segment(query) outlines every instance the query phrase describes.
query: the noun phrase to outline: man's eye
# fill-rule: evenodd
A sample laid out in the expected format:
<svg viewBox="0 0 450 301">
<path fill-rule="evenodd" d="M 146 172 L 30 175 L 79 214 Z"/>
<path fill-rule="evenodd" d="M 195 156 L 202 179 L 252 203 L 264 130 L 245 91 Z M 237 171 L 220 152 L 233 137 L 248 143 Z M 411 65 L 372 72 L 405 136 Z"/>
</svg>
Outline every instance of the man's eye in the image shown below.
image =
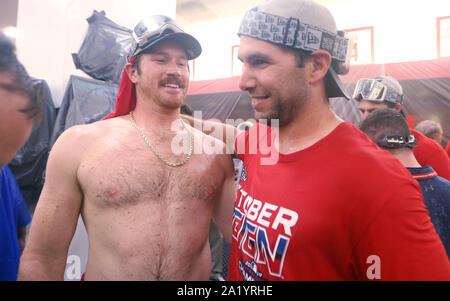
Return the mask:
<svg viewBox="0 0 450 301">
<path fill-rule="evenodd" d="M 252 63 L 252 65 L 257 66 L 263 65 L 267 63 L 265 60 L 261 59 L 255 59 Z"/>
</svg>

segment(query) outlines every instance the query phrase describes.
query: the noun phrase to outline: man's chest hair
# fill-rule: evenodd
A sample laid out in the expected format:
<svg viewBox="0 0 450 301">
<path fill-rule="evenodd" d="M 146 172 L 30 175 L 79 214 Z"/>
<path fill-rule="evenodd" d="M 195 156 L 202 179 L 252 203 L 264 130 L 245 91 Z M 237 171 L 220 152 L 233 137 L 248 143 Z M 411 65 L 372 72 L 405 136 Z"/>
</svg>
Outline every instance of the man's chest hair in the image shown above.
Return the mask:
<svg viewBox="0 0 450 301">
<path fill-rule="evenodd" d="M 186 165 L 176 168 L 168 167 L 147 150 L 144 154 L 140 152 L 124 155 L 118 155 L 117 159 L 113 160 L 108 155 L 100 156 L 85 161 L 80 167 L 78 173 L 78 179 L 85 197 L 99 206 L 116 207 L 128 207 L 143 202 L 151 202 L 162 205 L 166 202 L 174 202 L 178 201 L 189 202 L 212 202 L 217 195 L 223 182 L 223 176 L 217 172 L 217 167 L 212 166 L 208 160 L 197 157 L 190 160 Z"/>
</svg>

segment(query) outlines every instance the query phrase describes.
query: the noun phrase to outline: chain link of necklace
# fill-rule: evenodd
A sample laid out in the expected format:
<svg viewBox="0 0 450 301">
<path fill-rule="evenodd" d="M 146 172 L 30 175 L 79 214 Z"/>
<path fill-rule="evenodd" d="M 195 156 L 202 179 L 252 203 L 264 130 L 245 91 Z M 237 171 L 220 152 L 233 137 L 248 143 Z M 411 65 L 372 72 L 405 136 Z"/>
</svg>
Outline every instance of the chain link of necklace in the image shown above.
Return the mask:
<svg viewBox="0 0 450 301">
<path fill-rule="evenodd" d="M 174 163 L 167 160 L 160 155 L 154 148 L 150 143 L 143 131 L 137 124 L 133 114 L 133 111 L 130 111 L 131 122 L 133 126 L 134 127 L 138 130 L 141 136 L 146 143 L 154 154 L 159 159 L 168 166 L 171 167 L 178 167 L 184 165 L 190 158 L 192 154 L 193 144 L 193 137 L 192 132 L 188 129 L 187 128 L 183 120 L 180 117 L 180 120 L 185 130 L 187 130 L 189 134 L 189 151 L 187 155 L 184 159 L 183 161 Z"/>
</svg>

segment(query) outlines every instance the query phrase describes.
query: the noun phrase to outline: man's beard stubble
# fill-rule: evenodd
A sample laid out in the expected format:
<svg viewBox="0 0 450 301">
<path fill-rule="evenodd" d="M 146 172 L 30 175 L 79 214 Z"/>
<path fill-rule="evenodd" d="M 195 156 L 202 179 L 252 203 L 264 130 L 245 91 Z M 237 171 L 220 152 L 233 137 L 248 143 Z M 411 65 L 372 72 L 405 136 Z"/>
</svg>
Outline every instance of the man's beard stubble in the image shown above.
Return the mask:
<svg viewBox="0 0 450 301">
<path fill-rule="evenodd" d="M 271 109 L 269 113 L 265 116 L 258 118 L 258 122 L 266 124 L 270 126 L 272 125 L 272 120 L 277 120 L 276 125 L 280 127 L 286 126 L 294 120 L 297 116 L 299 112 L 304 106 L 308 93 L 305 86 L 303 87 L 300 94 L 295 97 L 279 100 L 283 98 L 282 96 L 271 95 L 272 100 Z"/>
</svg>

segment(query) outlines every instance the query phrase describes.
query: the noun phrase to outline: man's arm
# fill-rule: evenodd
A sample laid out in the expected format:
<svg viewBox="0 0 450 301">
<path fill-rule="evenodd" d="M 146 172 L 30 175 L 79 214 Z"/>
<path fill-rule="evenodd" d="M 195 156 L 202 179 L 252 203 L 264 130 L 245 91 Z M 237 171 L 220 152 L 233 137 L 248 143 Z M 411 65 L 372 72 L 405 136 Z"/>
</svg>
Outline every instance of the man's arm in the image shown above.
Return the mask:
<svg viewBox="0 0 450 301">
<path fill-rule="evenodd" d="M 79 127 L 75 127 L 63 133 L 55 144 L 50 154 L 46 171 L 46 179 L 33 219 L 28 242 L 21 259 L 18 280 L 63 280 L 67 254 L 70 243 L 76 228 L 82 200 L 82 193 L 77 180 L 77 171 L 83 147 L 81 141 Z"/>
<path fill-rule="evenodd" d="M 227 153 L 231 154 L 235 153 L 235 139 L 242 131 L 235 127 L 231 125 L 212 120 L 202 120 L 194 118 L 194 117 L 182 114 L 182 118 L 187 121 L 188 121 L 191 126 L 207 135 L 211 136 L 225 143 L 227 149 Z"/>
<path fill-rule="evenodd" d="M 232 219 L 233 215 L 234 205 L 236 197 L 236 189 L 234 177 L 234 171 L 233 160 L 230 160 L 230 155 L 221 155 L 221 166 L 225 174 L 225 177 L 220 195 L 215 204 L 213 211 L 213 218 L 215 223 L 218 227 L 227 243 L 231 242 Z"/>
<path fill-rule="evenodd" d="M 450 280 L 450 263 L 443 246 L 432 224 L 419 191 L 403 185 L 396 188 L 396 192 L 391 197 L 362 236 L 354 253 L 357 258 L 355 262 L 356 274 L 360 280 L 411 281 L 446 281 Z"/>
<path fill-rule="evenodd" d="M 445 151 L 436 141 L 432 139 L 427 137 L 420 132 L 411 129 L 411 133 L 416 136 L 418 142 L 418 146 L 413 149 L 414 154 L 418 162 L 423 166 L 430 165 L 438 174 L 440 176 L 450 181 L 450 159 L 447 155 Z"/>
</svg>

